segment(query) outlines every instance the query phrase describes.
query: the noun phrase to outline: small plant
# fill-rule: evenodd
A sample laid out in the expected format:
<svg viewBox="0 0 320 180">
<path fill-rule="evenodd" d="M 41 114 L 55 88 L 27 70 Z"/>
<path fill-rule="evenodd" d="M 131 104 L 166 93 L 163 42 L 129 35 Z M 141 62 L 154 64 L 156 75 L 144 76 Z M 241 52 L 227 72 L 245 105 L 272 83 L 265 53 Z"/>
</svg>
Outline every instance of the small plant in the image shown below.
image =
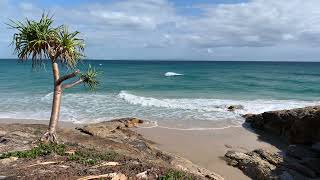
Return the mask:
<svg viewBox="0 0 320 180">
<path fill-rule="evenodd" d="M 23 151 L 7 152 L 9 153 L 0 154 L 0 159 L 9 158 L 9 157 L 28 158 L 36 158 L 36 157 L 49 155 L 53 153 L 55 153 L 59 155 L 64 155 L 65 153 L 65 149 L 66 149 L 65 145 L 61 144 L 39 144 L 39 146 L 35 147 L 30 150 Z"/>
<path fill-rule="evenodd" d="M 90 165 L 94 165 L 99 163 L 102 161 L 116 161 L 120 159 L 120 155 L 115 152 L 111 151 L 109 151 L 105 153 L 98 153 L 91 150 L 79 150 L 81 151 L 77 151 L 73 154 L 68 157 L 69 160 L 72 161 L 76 161 L 83 164 Z"/>
<path fill-rule="evenodd" d="M 170 170 L 164 175 L 159 177 L 158 180 L 192 180 L 192 178 L 185 173 L 181 171 L 174 170 Z"/>
</svg>

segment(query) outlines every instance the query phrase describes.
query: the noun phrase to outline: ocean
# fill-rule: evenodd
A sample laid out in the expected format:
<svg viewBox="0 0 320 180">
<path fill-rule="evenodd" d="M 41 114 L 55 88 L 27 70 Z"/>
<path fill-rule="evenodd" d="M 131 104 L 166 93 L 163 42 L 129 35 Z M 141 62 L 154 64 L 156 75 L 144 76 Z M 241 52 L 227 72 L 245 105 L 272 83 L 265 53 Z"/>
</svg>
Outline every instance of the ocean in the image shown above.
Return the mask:
<svg viewBox="0 0 320 180">
<path fill-rule="evenodd" d="M 99 78 L 101 84 L 96 92 L 90 92 L 81 85 L 75 88 L 65 90 L 62 100 L 61 121 L 71 121 L 77 123 L 86 123 L 97 122 L 124 117 L 134 117 L 149 120 L 155 123 L 160 122 L 167 122 L 168 127 L 175 122 L 188 122 L 190 129 L 203 128 L 221 128 L 240 125 L 245 121 L 241 116 L 248 113 L 261 113 L 265 111 L 295 108 L 320 104 L 320 62 L 231 62 L 177 61 L 122 61 L 87 60 L 80 64 L 80 69 L 84 69 L 89 63 L 101 72 Z M 34 119 L 47 120 L 50 116 L 52 97 L 52 74 L 50 64 L 45 65 L 43 69 L 32 70 L 30 63 L 17 63 L 17 60 L 1 59 L 0 64 L 0 118 Z M 241 105 L 241 108 L 231 112 L 226 109 L 231 105 Z M 61 72 L 67 72 L 67 69 L 62 69 Z"/>
</svg>

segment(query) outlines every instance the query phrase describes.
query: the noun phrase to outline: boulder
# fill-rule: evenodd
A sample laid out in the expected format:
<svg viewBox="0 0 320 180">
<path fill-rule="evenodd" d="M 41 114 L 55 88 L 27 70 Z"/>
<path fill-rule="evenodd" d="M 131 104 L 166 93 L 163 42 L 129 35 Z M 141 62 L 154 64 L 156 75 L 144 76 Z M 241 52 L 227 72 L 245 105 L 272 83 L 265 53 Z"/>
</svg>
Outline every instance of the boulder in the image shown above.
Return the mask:
<svg viewBox="0 0 320 180">
<path fill-rule="evenodd" d="M 298 146 L 292 146 L 286 151 L 285 155 L 282 156 L 277 153 L 274 153 L 264 149 L 259 149 L 249 152 L 245 153 L 233 151 L 228 151 L 225 155 L 227 163 L 232 166 L 236 167 L 243 171 L 244 173 L 253 179 L 261 180 L 268 179 L 292 180 L 299 179 L 315 179 L 320 178 L 320 159 L 319 154 L 312 154 L 312 152 L 304 150 L 305 148 Z M 287 151 L 291 151 L 290 153 Z"/>
<path fill-rule="evenodd" d="M 250 123 L 253 128 L 261 129 L 278 135 L 286 137 L 289 143 L 296 144 L 309 144 L 316 143 L 320 141 L 320 106 L 311 106 L 313 107 L 300 108 L 296 109 L 288 110 L 275 111 L 265 112 L 261 114 L 248 114 L 243 116 L 246 120 L 246 122 Z"/>
<path fill-rule="evenodd" d="M 277 167 L 266 160 L 260 157 L 260 155 L 254 152 L 246 153 L 232 151 L 228 151 L 225 155 L 228 164 L 237 167 L 241 170 L 247 175 L 253 179 L 266 180 L 268 180 L 275 176 L 274 172 L 273 172 L 276 168 Z"/>
<path fill-rule="evenodd" d="M 18 158 L 16 157 L 8 157 L 10 158 L 5 158 L 0 160 L 0 164 L 7 165 L 18 160 Z"/>
<path fill-rule="evenodd" d="M 109 121 L 101 122 L 101 123 L 85 125 L 84 127 L 79 127 L 75 129 L 77 129 L 84 133 L 95 136 L 104 138 L 107 137 L 108 137 L 113 134 L 118 130 L 120 130 L 126 128 L 130 128 L 138 125 L 139 124 L 143 123 L 145 121 L 135 118 L 123 118 L 121 119 L 117 119 Z"/>
</svg>

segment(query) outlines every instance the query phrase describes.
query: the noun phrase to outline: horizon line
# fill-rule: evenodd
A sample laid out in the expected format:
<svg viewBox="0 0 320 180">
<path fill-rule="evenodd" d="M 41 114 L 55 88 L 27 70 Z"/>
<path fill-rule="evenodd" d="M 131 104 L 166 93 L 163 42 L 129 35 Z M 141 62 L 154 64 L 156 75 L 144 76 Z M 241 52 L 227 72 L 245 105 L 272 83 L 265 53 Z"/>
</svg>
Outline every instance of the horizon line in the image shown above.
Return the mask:
<svg viewBox="0 0 320 180">
<path fill-rule="evenodd" d="M 83 60 L 86 61 L 152 61 L 175 62 L 215 62 L 306 62 L 319 63 L 320 61 L 319 59 L 319 61 L 305 60 L 307 61 L 299 60 L 204 60 L 186 59 L 102 59 L 96 58 L 98 59 L 92 58 L 81 59 Z M 0 60 L 20 60 L 17 58 L 0 58 Z M 46 60 L 50 60 L 48 59 L 43 59 Z M 32 59 L 27 59 L 30 60 Z"/>
</svg>

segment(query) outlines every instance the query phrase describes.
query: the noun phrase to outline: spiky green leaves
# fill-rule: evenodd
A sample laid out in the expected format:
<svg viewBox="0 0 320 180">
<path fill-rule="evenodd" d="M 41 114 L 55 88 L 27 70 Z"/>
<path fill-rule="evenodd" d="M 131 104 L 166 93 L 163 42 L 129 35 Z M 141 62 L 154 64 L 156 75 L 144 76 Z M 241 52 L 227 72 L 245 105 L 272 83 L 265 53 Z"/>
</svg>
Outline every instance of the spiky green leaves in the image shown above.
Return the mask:
<svg viewBox="0 0 320 180">
<path fill-rule="evenodd" d="M 84 46 L 84 42 L 82 39 L 78 38 L 79 32 L 69 32 L 66 26 L 62 26 L 54 27 L 53 24 L 54 22 L 52 18 L 47 15 L 43 14 L 39 21 L 26 19 L 25 21 L 15 21 L 11 20 L 9 27 L 17 30 L 13 37 L 13 41 L 12 43 L 15 47 L 15 53 L 17 53 L 19 58 L 24 61 L 31 57 L 33 62 L 33 68 L 41 64 L 43 58 L 49 58 L 53 61 L 59 61 L 63 64 L 71 68 L 75 68 L 76 65 L 81 57 L 83 57 Z"/>
<path fill-rule="evenodd" d="M 91 91 L 95 91 L 98 85 L 99 85 L 99 80 L 98 82 L 97 77 L 99 73 L 95 68 L 91 67 L 91 66 L 90 64 L 86 72 L 85 73 L 81 73 L 80 76 L 80 77 L 83 81 L 84 85 L 88 87 Z"/>
<path fill-rule="evenodd" d="M 69 33 L 69 32 L 65 25 L 62 30 L 60 32 L 58 38 L 59 45 L 57 49 L 57 53 L 60 55 L 58 57 L 60 58 L 62 63 L 67 64 L 70 68 L 75 68 L 78 62 L 85 55 L 82 53 L 84 50 L 84 40 L 76 37 L 80 33 L 77 31 Z"/>
<path fill-rule="evenodd" d="M 25 22 L 11 20 L 11 24 L 8 24 L 10 28 L 16 29 L 18 32 L 14 34 L 12 43 L 15 47 L 15 51 L 18 55 L 19 59 L 26 60 L 31 56 L 33 62 L 33 66 L 40 65 L 42 58 L 49 58 L 49 46 L 56 46 L 57 39 L 58 35 L 58 31 L 59 27 L 57 28 L 52 27 L 53 20 L 47 15 L 43 14 L 40 20 L 37 21 L 26 19 Z"/>
</svg>

